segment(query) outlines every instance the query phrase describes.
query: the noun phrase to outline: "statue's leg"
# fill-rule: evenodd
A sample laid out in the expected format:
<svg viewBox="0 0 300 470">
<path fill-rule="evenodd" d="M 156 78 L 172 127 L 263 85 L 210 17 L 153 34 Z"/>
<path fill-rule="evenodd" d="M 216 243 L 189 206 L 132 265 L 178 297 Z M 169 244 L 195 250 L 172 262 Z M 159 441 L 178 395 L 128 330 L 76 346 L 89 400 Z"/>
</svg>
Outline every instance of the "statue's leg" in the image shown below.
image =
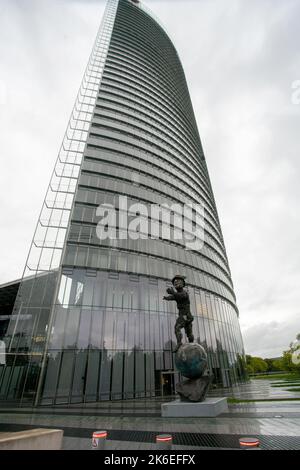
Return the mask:
<svg viewBox="0 0 300 470">
<path fill-rule="evenodd" d="M 188 338 L 188 340 L 190 343 L 194 342 L 194 336 L 192 330 L 192 324 L 193 323 L 189 322 L 185 325 L 185 331 Z"/>
<path fill-rule="evenodd" d="M 180 322 L 177 321 L 175 325 L 175 335 L 177 340 L 177 344 L 181 344 L 182 342 L 182 338 L 181 327 Z"/>
<path fill-rule="evenodd" d="M 182 344 L 182 335 L 181 330 L 182 326 L 180 320 L 181 319 L 177 319 L 175 326 L 175 334 L 177 341 L 177 345 L 175 349 L 175 353 L 177 351 Z"/>
</svg>

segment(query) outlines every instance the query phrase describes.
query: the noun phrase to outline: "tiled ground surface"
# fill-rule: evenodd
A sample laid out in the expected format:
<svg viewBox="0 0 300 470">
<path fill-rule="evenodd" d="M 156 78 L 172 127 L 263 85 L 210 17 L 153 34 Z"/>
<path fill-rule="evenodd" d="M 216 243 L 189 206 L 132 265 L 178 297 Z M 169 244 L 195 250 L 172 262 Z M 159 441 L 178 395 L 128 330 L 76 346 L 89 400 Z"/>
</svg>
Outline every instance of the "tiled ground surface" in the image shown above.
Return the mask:
<svg viewBox="0 0 300 470">
<path fill-rule="evenodd" d="M 272 387 L 272 385 L 283 381 L 273 378 L 274 379 L 266 380 L 260 379 L 252 380 L 249 383 L 227 389 L 222 389 L 222 396 L 233 397 L 239 399 L 281 399 L 300 398 L 300 392 L 288 391 L 286 390 L 291 388 L 288 383 L 279 387 Z M 210 396 L 220 396 L 220 390 L 215 390 L 210 392 Z M 295 388 L 300 388 L 300 384 Z"/>
<path fill-rule="evenodd" d="M 18 408 L 0 407 L 0 431 L 11 430 L 19 430 L 19 426 L 64 428 L 64 449 L 91 449 L 91 436 L 93 431 L 101 429 L 119 431 L 120 438 L 106 441 L 106 449 L 156 449 L 155 443 L 149 440 L 149 432 L 156 433 L 168 433 L 178 436 L 178 442 L 186 442 L 192 434 L 204 436 L 219 436 L 221 442 L 223 437 L 233 436 L 230 442 L 238 442 L 238 438 L 242 436 L 261 436 L 265 448 L 279 448 L 282 441 L 282 448 L 300 449 L 300 401 L 257 402 L 229 405 L 229 412 L 214 418 L 161 418 L 160 413 L 161 400 L 154 399 L 150 400 L 133 400 L 129 402 L 107 402 L 86 404 L 83 410 L 82 405 L 61 406 L 53 408 Z M 278 388 L 272 389 L 269 381 L 256 380 L 233 391 L 230 396 L 255 399 L 274 398 L 273 391 L 278 392 Z M 173 446 L 173 448 L 194 449 L 192 444 Z M 137 431 L 135 440 L 134 434 L 130 433 L 131 438 L 127 440 L 128 431 Z M 195 448 L 213 448 L 201 445 Z M 138 442 L 142 435 L 144 442 Z M 225 440 L 227 449 L 230 444 Z"/>
</svg>

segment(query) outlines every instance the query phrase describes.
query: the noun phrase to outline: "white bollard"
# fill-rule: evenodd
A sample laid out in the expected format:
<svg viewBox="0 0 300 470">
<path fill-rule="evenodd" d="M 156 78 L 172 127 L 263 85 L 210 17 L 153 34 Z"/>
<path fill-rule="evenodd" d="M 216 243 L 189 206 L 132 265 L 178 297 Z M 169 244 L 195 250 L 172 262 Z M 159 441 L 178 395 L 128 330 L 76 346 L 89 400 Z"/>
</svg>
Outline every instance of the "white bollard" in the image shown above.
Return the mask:
<svg viewBox="0 0 300 470">
<path fill-rule="evenodd" d="M 102 431 L 104 430 L 100 431 L 97 431 L 93 433 L 92 440 L 92 450 L 104 450 L 105 448 L 106 441 L 107 435 L 107 431 Z"/>
<path fill-rule="evenodd" d="M 172 435 L 168 434 L 161 434 L 156 436 L 156 442 L 158 449 L 163 450 L 168 450 L 172 449 Z"/>
<path fill-rule="evenodd" d="M 259 447 L 260 443 L 259 439 L 257 438 L 244 437 L 239 439 L 240 448 L 243 449 L 256 449 Z"/>
</svg>

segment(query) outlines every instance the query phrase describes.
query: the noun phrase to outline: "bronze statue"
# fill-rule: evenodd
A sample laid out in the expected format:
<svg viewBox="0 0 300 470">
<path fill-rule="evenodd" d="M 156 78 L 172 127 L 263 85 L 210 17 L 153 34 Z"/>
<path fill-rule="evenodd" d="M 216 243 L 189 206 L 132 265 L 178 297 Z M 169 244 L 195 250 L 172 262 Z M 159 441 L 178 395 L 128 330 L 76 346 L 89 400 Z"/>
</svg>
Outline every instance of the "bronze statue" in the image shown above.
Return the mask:
<svg viewBox="0 0 300 470">
<path fill-rule="evenodd" d="M 185 285 L 185 276 L 177 275 L 172 279 L 172 283 L 175 288 L 168 288 L 167 290 L 168 296 L 164 296 L 163 299 L 169 301 L 174 300 L 176 301 L 179 315 L 176 322 L 175 327 L 175 333 L 177 341 L 177 345 L 175 349 L 176 353 L 182 344 L 182 336 L 181 329 L 184 328 L 189 342 L 192 343 L 194 342 L 194 338 L 192 330 L 192 323 L 194 319 L 190 311 L 190 304 L 189 295 L 186 289 L 184 289 Z"/>
</svg>

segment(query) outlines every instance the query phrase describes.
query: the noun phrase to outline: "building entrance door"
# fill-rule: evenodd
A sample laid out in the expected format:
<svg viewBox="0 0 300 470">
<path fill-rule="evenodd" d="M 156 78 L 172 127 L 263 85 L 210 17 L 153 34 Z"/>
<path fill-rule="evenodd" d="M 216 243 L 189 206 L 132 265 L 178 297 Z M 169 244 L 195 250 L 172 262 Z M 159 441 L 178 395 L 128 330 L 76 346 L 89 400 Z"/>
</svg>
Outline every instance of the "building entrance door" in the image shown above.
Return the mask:
<svg viewBox="0 0 300 470">
<path fill-rule="evenodd" d="M 178 374 L 173 372 L 174 371 L 161 371 L 161 395 L 163 396 L 167 396 L 174 395 L 175 393 L 175 385 L 176 377 L 178 380 Z"/>
</svg>

